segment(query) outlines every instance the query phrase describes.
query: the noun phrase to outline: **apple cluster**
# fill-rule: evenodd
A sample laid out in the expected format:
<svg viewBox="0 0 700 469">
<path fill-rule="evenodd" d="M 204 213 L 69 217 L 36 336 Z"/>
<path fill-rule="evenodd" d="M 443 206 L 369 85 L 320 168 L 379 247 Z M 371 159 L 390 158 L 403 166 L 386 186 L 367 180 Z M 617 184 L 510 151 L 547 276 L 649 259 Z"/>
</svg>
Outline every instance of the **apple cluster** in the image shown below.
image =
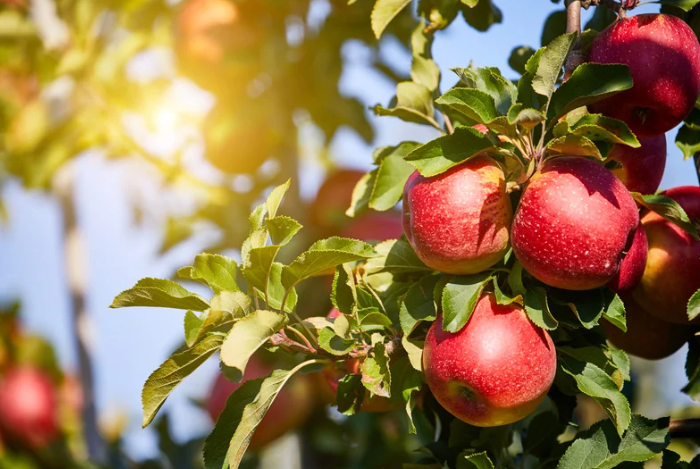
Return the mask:
<svg viewBox="0 0 700 469">
<path fill-rule="evenodd" d="M 473 275 L 497 266 L 510 251 L 529 275 L 552 289 L 580 291 L 609 287 L 623 298 L 627 314 L 626 333 L 603 320 L 610 341 L 619 348 L 648 359 L 662 358 L 678 350 L 694 331 L 687 314 L 689 298 L 700 289 L 700 241 L 690 233 L 650 209 L 640 209 L 632 193 L 653 194 L 660 185 L 666 158 L 665 132 L 680 124 L 694 107 L 700 90 L 700 45 L 692 29 L 679 18 L 662 14 L 643 14 L 616 21 L 594 39 L 587 58 L 591 63 L 628 65 L 634 84 L 631 88 L 590 105 L 589 111 L 622 121 L 641 139 L 638 149 L 616 144 L 608 153 L 605 164 L 575 154 L 531 155 L 539 163 L 531 176 L 514 190 L 507 183 L 502 164 L 487 155 L 478 156 L 436 175 L 424 176 L 417 171 L 408 178 L 403 193 L 404 233 L 419 258 L 430 268 L 452 275 Z M 439 317 L 428 332 L 423 353 L 423 368 L 429 388 L 442 406 L 461 420 L 477 426 L 505 425 L 523 418 L 537 407 L 552 385 L 557 367 L 556 351 L 549 333 L 533 324 L 519 303 L 499 304 L 492 293 L 482 294 L 466 326 L 456 332 L 446 332 Z M 663 192 L 663 196 L 674 200 L 696 226 L 700 220 L 700 187 L 679 187 Z"/>
</svg>

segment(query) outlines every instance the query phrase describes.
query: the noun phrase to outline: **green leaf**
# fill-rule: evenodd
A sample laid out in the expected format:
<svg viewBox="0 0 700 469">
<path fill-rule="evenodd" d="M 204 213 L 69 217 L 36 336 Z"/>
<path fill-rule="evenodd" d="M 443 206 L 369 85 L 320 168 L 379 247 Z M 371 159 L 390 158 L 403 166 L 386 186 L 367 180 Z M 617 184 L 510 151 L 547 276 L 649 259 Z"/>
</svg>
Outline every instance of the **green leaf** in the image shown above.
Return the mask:
<svg viewBox="0 0 700 469">
<path fill-rule="evenodd" d="M 477 123 L 488 123 L 495 119 L 499 114 L 492 96 L 480 90 L 471 88 L 453 88 L 436 100 L 439 105 L 448 107 L 474 121 Z"/>
<path fill-rule="evenodd" d="M 502 14 L 499 8 L 490 0 L 480 0 L 476 3 L 472 0 L 461 0 L 466 6 L 461 9 L 464 18 L 467 23 L 478 31 L 486 31 L 494 24 L 502 23 Z"/>
<path fill-rule="evenodd" d="M 675 142 L 677 146 L 684 153 L 684 159 L 692 158 L 697 152 L 700 152 L 700 131 L 694 130 L 686 124 L 680 128 L 677 134 Z"/>
<path fill-rule="evenodd" d="M 546 46 L 559 36 L 566 33 L 566 10 L 555 10 L 546 19 L 542 29 L 541 40 L 541 45 Z"/>
<path fill-rule="evenodd" d="M 537 70 L 532 81 L 532 87 L 535 92 L 545 97 L 548 104 L 552 95 L 556 83 L 560 75 L 567 57 L 576 40 L 576 33 L 569 33 L 555 38 L 549 45 L 545 47 L 538 64 Z"/>
<path fill-rule="evenodd" d="M 333 282 L 331 298 L 334 307 L 344 314 L 353 315 L 357 307 L 357 295 L 352 270 L 346 263 L 337 267 Z"/>
<path fill-rule="evenodd" d="M 278 186 L 272 190 L 265 203 L 268 220 L 276 217 L 276 214 L 284 196 L 289 188 L 291 184 L 291 179 L 289 179 L 283 184 Z"/>
<path fill-rule="evenodd" d="M 672 198 L 659 194 L 644 195 L 634 192 L 630 193 L 639 204 L 656 213 L 665 219 L 675 224 L 684 230 L 696 240 L 700 240 L 697 229 L 681 206 Z"/>
<path fill-rule="evenodd" d="M 258 289 L 264 293 L 268 290 L 268 284 L 273 263 L 280 249 L 279 245 L 272 245 L 261 247 L 253 248 L 249 250 L 247 266 L 242 269 L 242 273 L 249 283 L 249 285 Z"/>
<path fill-rule="evenodd" d="M 212 334 L 203 339 L 194 346 L 186 349 L 179 349 L 153 372 L 146 381 L 142 393 L 143 415 L 143 427 L 149 425 L 169 395 L 180 382 L 198 368 L 208 358 L 219 349 L 224 338 L 216 334 Z"/>
<path fill-rule="evenodd" d="M 516 101 L 518 92 L 517 87 L 509 80 L 503 77 L 499 69 L 495 67 L 487 67 L 483 68 L 472 67 L 468 68 L 456 68 L 452 70 L 460 77 L 462 84 L 468 88 L 472 88 L 485 93 L 492 97 L 495 108 L 498 115 L 505 115 L 512 104 Z"/>
<path fill-rule="evenodd" d="M 358 374 L 347 374 L 339 380 L 336 396 L 336 404 L 339 412 L 345 415 L 353 415 L 360 411 L 361 406 L 365 393 L 365 389 L 362 383 L 362 377 Z"/>
<path fill-rule="evenodd" d="M 452 167 L 495 147 L 491 141 L 477 130 L 465 127 L 458 127 L 453 134 L 439 137 L 417 148 L 406 156 L 406 160 L 417 168 L 422 176 L 428 177 L 433 176 L 446 171 Z"/>
<path fill-rule="evenodd" d="M 434 111 L 432 91 L 423 85 L 413 82 L 402 82 L 397 85 L 396 105 L 391 108 L 385 108 L 379 105 L 372 108 L 376 115 L 383 116 L 392 116 L 397 117 L 407 122 L 430 125 L 438 129 L 441 129 L 439 124 L 434 120 Z"/>
<path fill-rule="evenodd" d="M 489 272 L 483 272 L 478 274 L 463 276 L 457 276 L 451 277 L 445 285 L 442 291 L 442 299 L 441 303 L 443 316 L 443 330 L 454 333 L 459 331 L 466 325 L 474 310 L 484 288 L 486 284 L 490 281 L 491 277 Z"/>
<path fill-rule="evenodd" d="M 256 310 L 233 324 L 221 347 L 221 361 L 228 367 L 239 371 L 242 377 L 249 359 L 257 350 L 264 343 L 287 324 L 287 316 L 276 312 L 263 310 Z"/>
<path fill-rule="evenodd" d="M 401 11 L 411 3 L 411 0 L 377 0 L 373 8 L 371 15 L 371 26 L 376 38 L 379 39 L 387 26 Z"/>
<path fill-rule="evenodd" d="M 391 374 L 389 364 L 389 356 L 383 343 L 377 343 L 374 347 L 370 356 L 363 360 L 361 367 L 362 378 L 362 382 L 365 388 L 373 394 L 383 397 L 391 397 Z"/>
<path fill-rule="evenodd" d="M 575 134 L 583 136 L 595 141 L 604 141 L 617 144 L 623 144 L 637 149 L 641 144 L 626 124 L 622 121 L 604 116 L 600 114 L 585 114 L 574 124 L 571 131 Z"/>
<path fill-rule="evenodd" d="M 584 63 L 576 68 L 570 78 L 553 93 L 547 116 L 552 120 L 557 120 L 562 116 L 579 107 L 586 106 L 614 95 L 622 91 L 629 89 L 634 85 L 628 66 L 620 64 L 610 64 Z"/>
<path fill-rule="evenodd" d="M 326 327 L 319 332 L 319 346 L 324 350 L 333 355 L 338 356 L 346 355 L 355 347 L 355 340 L 344 339 L 336 334 L 332 328 Z"/>
<path fill-rule="evenodd" d="M 525 310 L 530 320 L 539 327 L 548 330 L 554 330 L 558 327 L 558 323 L 551 313 L 547 300 L 547 291 L 542 287 L 535 287 L 524 292 L 524 304 Z"/>
<path fill-rule="evenodd" d="M 606 298 L 607 306 L 603 314 L 603 317 L 615 326 L 624 332 L 627 332 L 626 319 L 626 313 L 624 304 L 621 298 L 616 293 L 609 289 L 606 289 L 604 294 Z"/>
<path fill-rule="evenodd" d="M 179 277 L 198 281 L 209 286 L 217 294 L 223 291 L 230 291 L 234 292 L 240 290 L 236 282 L 237 264 L 235 261 L 222 255 L 204 253 L 196 256 L 194 266 L 184 267 L 178 270 Z"/>
<path fill-rule="evenodd" d="M 383 157 L 378 168 L 368 204 L 371 209 L 378 211 L 386 211 L 391 209 L 401 200 L 406 182 L 415 169 L 412 165 L 405 161 L 403 158 L 421 144 L 414 142 L 403 142 L 398 146 L 393 148 L 387 155 Z"/>
<path fill-rule="evenodd" d="M 598 289 L 582 292 L 559 290 L 553 298 L 555 303 L 568 307 L 574 314 L 584 328 L 591 329 L 598 325 L 600 318 L 606 310 L 606 302 L 602 289 Z"/>
<path fill-rule="evenodd" d="M 438 312 L 434 297 L 434 291 L 441 277 L 439 276 L 429 276 L 422 278 L 410 287 L 400 306 L 400 324 L 405 336 L 410 336 L 418 324 L 425 321 L 433 321 L 436 319 Z"/>
<path fill-rule="evenodd" d="M 659 0 L 654 3 L 660 3 L 666 5 L 671 5 L 681 9 L 686 12 L 688 12 L 694 8 L 698 4 L 700 0 Z"/>
<path fill-rule="evenodd" d="M 513 49 L 509 58 L 508 63 L 511 68 L 522 75 L 526 73 L 526 69 L 525 66 L 527 62 L 534 54 L 535 50 L 528 46 L 520 46 Z"/>
<path fill-rule="evenodd" d="M 202 325 L 204 321 L 191 311 L 187 311 L 184 320 L 185 340 L 188 347 L 191 347 L 195 342 Z"/>
<path fill-rule="evenodd" d="M 508 121 L 510 124 L 523 126 L 528 130 L 530 130 L 540 123 L 545 121 L 545 116 L 540 111 L 530 108 L 525 108 L 520 102 L 512 105 L 507 114 Z"/>
<path fill-rule="evenodd" d="M 700 315 L 700 290 L 699 290 L 692 295 L 688 303 L 688 317 L 691 321 Z"/>
<path fill-rule="evenodd" d="M 277 216 L 266 221 L 266 226 L 269 232 L 273 245 L 283 246 L 289 243 L 302 227 L 300 223 L 290 217 L 284 216 Z"/>
<path fill-rule="evenodd" d="M 400 239 L 385 241 L 375 246 L 375 250 L 379 255 L 368 260 L 365 265 L 365 272 L 370 275 L 375 273 L 386 272 L 394 274 L 401 274 L 425 272 L 430 272 L 433 270 L 426 266 L 418 257 L 410 244 L 406 241 Z"/>
<path fill-rule="evenodd" d="M 565 136 L 553 139 L 547 144 L 547 149 L 552 152 L 568 156 L 580 156 L 593 157 L 602 160 L 604 159 L 595 143 L 586 137 L 580 135 L 570 134 L 565 135 Z"/>
<path fill-rule="evenodd" d="M 117 295 L 109 308 L 135 307 L 158 307 L 197 311 L 203 311 L 209 308 L 209 304 L 205 299 L 194 293 L 190 292 L 178 284 L 170 280 L 150 278 L 145 278 L 138 281 L 134 287 Z"/>
<path fill-rule="evenodd" d="M 636 414 L 632 416 L 629 428 L 621 439 L 615 434 L 610 421 L 603 421 L 596 424 L 587 432 L 580 437 L 575 439 L 557 465 L 557 469 L 611 469 L 615 467 L 620 467 L 627 462 L 645 462 L 663 451 L 668 445 L 670 441 L 668 428 L 669 424 L 669 418 L 663 418 L 656 420 L 646 418 Z"/>
<path fill-rule="evenodd" d="M 457 460 L 457 469 L 494 469 L 494 465 L 488 456 L 486 452 L 480 452 L 482 453 L 468 454 L 460 456 Z"/>
<path fill-rule="evenodd" d="M 591 363 L 584 363 L 570 357 L 560 355 L 559 362 L 561 369 L 567 374 L 573 377 L 580 391 L 596 400 L 610 417 L 616 428 L 619 435 L 623 434 L 630 424 L 631 414 L 629 403 L 612 378 L 599 367 Z"/>
<path fill-rule="evenodd" d="M 245 316 L 252 311 L 252 299 L 242 292 L 223 292 L 213 297 L 211 303 L 211 308 L 204 318 L 203 322 L 198 332 L 195 342 L 200 341 L 208 332 L 214 332 L 227 333 L 233 324 L 234 320 Z"/>
<path fill-rule="evenodd" d="M 439 87 L 440 75 L 440 69 L 432 58 L 431 49 L 432 47 L 433 35 L 425 33 L 425 21 L 421 20 L 417 27 L 414 30 L 411 37 L 411 48 L 413 55 L 413 60 L 410 74 L 413 81 L 422 85 L 432 91 L 436 91 Z"/>
<path fill-rule="evenodd" d="M 376 169 L 371 172 L 364 174 L 356 184 L 353 190 L 350 207 L 346 210 L 345 214 L 349 217 L 356 217 L 365 212 L 369 208 L 369 203 L 376 179 L 378 169 Z"/>
<path fill-rule="evenodd" d="M 315 242 L 309 250 L 301 254 L 289 265 L 283 268 L 281 278 L 283 286 L 288 290 L 304 279 L 344 263 L 366 259 L 376 256 L 375 252 L 371 245 L 361 241 L 344 238 L 334 237 Z"/>
<path fill-rule="evenodd" d="M 692 399 L 696 401 L 700 401 L 700 338 L 694 335 L 688 342 L 688 353 L 686 358 L 685 369 L 686 375 L 688 379 L 688 384 L 681 389 L 686 394 Z"/>
<path fill-rule="evenodd" d="M 270 277 L 268 285 L 268 296 L 269 302 L 268 306 L 273 309 L 280 310 L 282 306 L 282 301 L 287 290 L 283 285 L 281 276 L 284 268 L 284 265 L 276 261 L 272 266 L 270 273 Z M 296 306 L 298 300 L 297 293 L 293 287 L 289 292 L 285 305 L 284 310 L 287 313 L 292 313 Z M 264 294 L 259 291 L 259 298 L 265 300 Z"/>
<path fill-rule="evenodd" d="M 525 296 L 526 289 L 523 283 L 522 276 L 524 269 L 521 263 L 516 260 L 512 267 L 507 279 L 510 288 L 514 295 Z"/>
<path fill-rule="evenodd" d="M 541 48 L 534 53 L 528 60 L 525 66 L 525 72 L 518 82 L 517 84 L 518 98 L 517 102 L 518 102 L 529 108 L 541 109 L 542 105 L 541 99 L 537 95 L 532 85 L 540 60 L 545 49 Z"/>
<path fill-rule="evenodd" d="M 206 469 L 219 469 L 224 468 L 237 469 L 247 449 L 254 431 L 265 415 L 286 382 L 298 371 L 304 367 L 317 362 L 313 360 L 302 363 L 290 371 L 276 370 L 268 377 L 264 379 L 248 380 L 231 394 L 212 432 L 206 439 L 204 445 L 204 461 Z"/>
</svg>

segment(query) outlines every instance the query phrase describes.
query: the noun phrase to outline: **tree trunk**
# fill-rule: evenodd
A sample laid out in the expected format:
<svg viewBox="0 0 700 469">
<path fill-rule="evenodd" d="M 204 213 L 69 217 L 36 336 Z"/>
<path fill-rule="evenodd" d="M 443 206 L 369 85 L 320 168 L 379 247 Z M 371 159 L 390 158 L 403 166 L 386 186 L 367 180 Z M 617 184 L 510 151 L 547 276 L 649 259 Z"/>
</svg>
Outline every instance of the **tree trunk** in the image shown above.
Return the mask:
<svg viewBox="0 0 700 469">
<path fill-rule="evenodd" d="M 92 358 L 91 322 L 86 309 L 87 279 L 87 263 L 85 258 L 86 252 L 84 241 L 77 219 L 74 192 L 74 166 L 65 168 L 57 177 L 56 187 L 64 218 L 63 237 L 64 268 L 70 294 L 70 306 L 72 310 L 72 330 L 78 359 L 79 375 L 84 402 L 82 413 L 82 426 L 89 459 L 97 463 L 104 462 L 106 454 L 104 443 L 98 427 Z"/>
</svg>

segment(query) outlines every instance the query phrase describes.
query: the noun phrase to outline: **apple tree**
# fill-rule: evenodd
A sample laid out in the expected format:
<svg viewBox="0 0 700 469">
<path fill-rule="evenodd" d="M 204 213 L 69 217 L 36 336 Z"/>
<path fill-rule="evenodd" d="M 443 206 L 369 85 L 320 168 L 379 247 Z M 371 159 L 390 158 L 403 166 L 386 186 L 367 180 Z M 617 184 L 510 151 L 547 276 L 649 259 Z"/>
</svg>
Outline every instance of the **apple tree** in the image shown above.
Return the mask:
<svg viewBox="0 0 700 469">
<path fill-rule="evenodd" d="M 371 108 L 375 114 L 433 127 L 442 134 L 430 142 L 405 141 L 374 150 L 374 168 L 355 185 L 347 215 L 391 211 L 401 202 L 404 236 L 377 243 L 334 236 L 314 242 L 300 253 L 292 242 L 303 226 L 285 213 L 284 198 L 295 182 L 280 183 L 249 215 L 239 261 L 214 253 L 203 253 L 177 272 L 180 280 L 145 278 L 115 297 L 112 307 L 164 307 L 184 311 L 185 344 L 152 373 L 143 389 L 144 426 L 150 423 L 175 387 L 216 352 L 231 395 L 215 412 L 219 420 L 202 448 L 206 469 L 240 467 L 248 450 L 261 441 L 265 417 L 279 401 L 294 402 L 281 408 L 291 414 L 304 405 L 284 395 L 296 380 L 320 376 L 333 395 L 329 401 L 351 421 L 362 413 L 404 409 L 406 426 L 419 443 L 404 468 L 527 467 L 588 468 L 639 467 L 654 457 L 666 467 L 695 467 L 667 448 L 672 437 L 692 436 L 697 422 L 632 414 L 625 384 L 632 378 L 628 353 L 651 359 L 664 358 L 689 343 L 686 394 L 699 400 L 700 350 L 694 327 L 700 314 L 700 188 L 687 186 L 657 193 L 666 156 L 662 134 L 683 123 L 676 141 L 688 157 L 697 151 L 696 105 L 700 87 L 700 58 L 695 1 L 662 0 L 662 14 L 634 15 L 635 1 L 571 1 L 546 21 L 542 48 L 517 47 L 509 62 L 521 75 L 517 82 L 505 78 L 497 68 L 468 66 L 454 69 L 457 84 L 441 91 L 441 70 L 431 56 L 432 41 L 460 14 L 475 28 L 485 30 L 503 14 L 490 0 L 418 1 L 419 22 L 410 35 L 412 58 L 410 79 L 398 82 L 394 99 Z M 308 316 L 301 287 L 314 278 L 332 275 L 332 310 L 323 316 Z M 367 18 L 377 39 L 411 1 L 377 0 Z M 577 408 L 584 400 L 596 402 L 605 418 L 587 428 L 578 425 Z M 289 357 L 289 367 L 261 371 L 256 358 L 271 351 Z M 187 282 L 198 282 L 212 289 L 208 298 L 186 289 Z M 597 8 L 590 24 L 581 28 L 581 8 Z"/>
</svg>

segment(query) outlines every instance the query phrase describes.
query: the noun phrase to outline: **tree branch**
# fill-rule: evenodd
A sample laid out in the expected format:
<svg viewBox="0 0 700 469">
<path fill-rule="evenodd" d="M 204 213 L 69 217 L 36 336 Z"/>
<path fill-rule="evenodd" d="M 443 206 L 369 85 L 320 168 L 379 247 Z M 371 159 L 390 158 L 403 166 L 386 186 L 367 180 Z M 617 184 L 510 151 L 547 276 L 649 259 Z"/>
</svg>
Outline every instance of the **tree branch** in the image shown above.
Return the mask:
<svg viewBox="0 0 700 469">
<path fill-rule="evenodd" d="M 564 81 L 568 80 L 575 69 L 585 61 L 585 57 L 582 48 L 580 36 L 581 36 L 581 10 L 582 4 L 581 0 L 567 0 L 566 4 L 567 26 L 566 33 L 577 33 L 577 38 L 574 47 L 568 57 L 565 66 Z"/>
<path fill-rule="evenodd" d="M 700 152 L 699 152 L 694 155 L 694 160 L 696 168 L 697 176 L 698 176 L 698 180 L 700 183 Z"/>
<path fill-rule="evenodd" d="M 669 431 L 671 438 L 700 438 L 700 419 L 674 419 L 670 421 Z"/>
</svg>

